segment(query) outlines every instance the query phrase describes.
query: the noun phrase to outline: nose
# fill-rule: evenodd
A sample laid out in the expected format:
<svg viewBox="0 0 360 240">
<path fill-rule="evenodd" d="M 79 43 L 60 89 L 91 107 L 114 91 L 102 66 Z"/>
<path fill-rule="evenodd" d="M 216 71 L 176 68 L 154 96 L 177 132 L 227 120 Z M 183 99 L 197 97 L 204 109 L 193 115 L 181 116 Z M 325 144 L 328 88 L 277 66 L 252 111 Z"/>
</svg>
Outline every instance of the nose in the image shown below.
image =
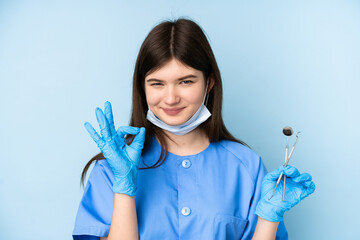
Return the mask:
<svg viewBox="0 0 360 240">
<path fill-rule="evenodd" d="M 166 92 L 166 94 L 164 98 L 164 103 L 168 105 L 174 105 L 178 103 L 179 103 L 180 99 L 180 97 L 176 88 L 177 87 L 169 87 Z"/>
</svg>

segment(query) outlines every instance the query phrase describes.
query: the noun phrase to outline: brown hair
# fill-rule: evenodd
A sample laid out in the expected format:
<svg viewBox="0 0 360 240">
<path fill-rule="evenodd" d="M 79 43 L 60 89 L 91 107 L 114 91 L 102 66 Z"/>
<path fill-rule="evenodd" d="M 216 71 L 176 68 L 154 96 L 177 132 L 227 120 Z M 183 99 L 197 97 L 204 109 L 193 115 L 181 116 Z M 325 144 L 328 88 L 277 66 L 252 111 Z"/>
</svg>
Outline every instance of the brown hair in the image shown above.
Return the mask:
<svg viewBox="0 0 360 240">
<path fill-rule="evenodd" d="M 223 93 L 221 76 L 213 53 L 209 43 L 202 29 L 193 21 L 188 19 L 181 18 L 171 21 L 172 20 L 163 21 L 152 29 L 145 39 L 140 49 L 136 62 L 133 78 L 132 111 L 129 125 L 135 127 L 145 127 L 146 131 L 145 136 L 144 150 L 148 145 L 152 135 L 157 137 L 161 146 L 161 153 L 158 160 L 153 166 L 138 169 L 146 169 L 159 167 L 165 160 L 168 152 L 165 137 L 170 137 L 158 127 L 149 122 L 146 118 L 148 107 L 145 94 L 145 77 L 149 74 L 163 66 L 173 58 L 188 66 L 203 72 L 205 79 L 211 78 L 214 82 L 213 87 L 208 90 L 208 98 L 207 107 L 211 113 L 211 117 L 199 126 L 207 135 L 210 142 L 216 142 L 224 139 L 237 142 L 249 147 L 247 144 L 231 135 L 225 126 L 222 117 L 222 99 Z M 86 173 L 93 161 L 101 160 L 105 159 L 102 153 L 99 153 L 90 160 L 86 165 L 83 170 L 81 178 L 81 183 L 83 186 Z M 128 135 L 125 137 L 130 145 L 135 135 Z"/>
</svg>

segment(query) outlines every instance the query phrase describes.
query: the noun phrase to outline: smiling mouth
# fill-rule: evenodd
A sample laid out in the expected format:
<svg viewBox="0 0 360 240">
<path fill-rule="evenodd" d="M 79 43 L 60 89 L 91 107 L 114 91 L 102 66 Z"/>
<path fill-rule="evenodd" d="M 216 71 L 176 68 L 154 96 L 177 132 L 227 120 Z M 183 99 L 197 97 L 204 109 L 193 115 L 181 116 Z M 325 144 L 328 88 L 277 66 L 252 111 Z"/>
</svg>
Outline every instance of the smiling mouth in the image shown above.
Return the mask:
<svg viewBox="0 0 360 240">
<path fill-rule="evenodd" d="M 181 112 L 184 108 L 169 109 L 163 108 L 162 108 L 165 113 L 169 115 L 175 115 Z"/>
</svg>

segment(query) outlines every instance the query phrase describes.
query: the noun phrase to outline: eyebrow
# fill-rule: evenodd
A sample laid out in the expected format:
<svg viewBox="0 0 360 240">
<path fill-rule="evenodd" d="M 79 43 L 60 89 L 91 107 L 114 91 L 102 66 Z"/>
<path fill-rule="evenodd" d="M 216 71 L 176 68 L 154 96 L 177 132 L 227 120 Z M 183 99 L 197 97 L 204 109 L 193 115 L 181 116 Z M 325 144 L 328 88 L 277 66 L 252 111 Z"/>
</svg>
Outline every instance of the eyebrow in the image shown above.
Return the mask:
<svg viewBox="0 0 360 240">
<path fill-rule="evenodd" d="M 180 78 L 177 80 L 183 80 L 189 78 L 197 78 L 197 76 L 190 74 L 191 75 L 187 75 Z M 157 82 L 162 82 L 164 81 L 159 79 L 153 78 L 149 79 L 145 82 L 154 82 L 152 81 Z"/>
</svg>

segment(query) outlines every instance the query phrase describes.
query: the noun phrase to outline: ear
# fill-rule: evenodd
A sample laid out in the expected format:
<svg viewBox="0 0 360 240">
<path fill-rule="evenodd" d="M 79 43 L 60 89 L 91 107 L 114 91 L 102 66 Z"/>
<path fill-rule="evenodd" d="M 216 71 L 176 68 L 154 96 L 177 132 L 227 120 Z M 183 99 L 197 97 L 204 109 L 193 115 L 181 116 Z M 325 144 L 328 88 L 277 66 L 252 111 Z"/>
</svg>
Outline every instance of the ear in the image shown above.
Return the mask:
<svg viewBox="0 0 360 240">
<path fill-rule="evenodd" d="M 207 94 L 210 92 L 213 87 L 215 83 L 215 78 L 216 77 L 213 76 L 209 77 L 209 84 L 207 92 Z"/>
</svg>

